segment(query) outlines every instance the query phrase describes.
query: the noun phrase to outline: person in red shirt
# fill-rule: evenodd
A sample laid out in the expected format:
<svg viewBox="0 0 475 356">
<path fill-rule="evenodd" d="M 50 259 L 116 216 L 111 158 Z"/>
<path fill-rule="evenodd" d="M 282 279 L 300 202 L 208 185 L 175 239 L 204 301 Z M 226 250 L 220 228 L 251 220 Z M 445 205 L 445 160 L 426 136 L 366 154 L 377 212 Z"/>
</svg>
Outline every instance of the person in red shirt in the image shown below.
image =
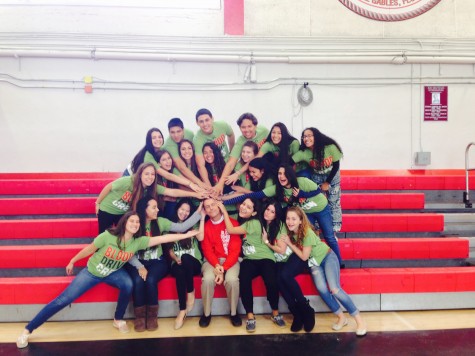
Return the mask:
<svg viewBox="0 0 475 356">
<path fill-rule="evenodd" d="M 237 327 L 242 325 L 241 319 L 237 313 L 237 307 L 239 299 L 239 277 L 240 265 L 238 259 L 240 255 L 241 247 L 241 239 L 239 235 L 227 233 L 224 217 L 219 208 L 216 200 L 210 198 L 204 200 L 203 205 L 205 213 L 209 216 L 209 220 L 205 223 L 204 230 L 204 238 L 201 244 L 205 260 L 202 267 L 202 272 L 203 276 L 201 289 L 203 308 L 203 314 L 198 322 L 201 327 L 207 327 L 211 320 L 211 306 L 216 285 L 224 284 L 231 310 L 230 317 L 232 325 Z M 239 225 L 236 220 L 230 219 L 234 227 Z"/>
</svg>

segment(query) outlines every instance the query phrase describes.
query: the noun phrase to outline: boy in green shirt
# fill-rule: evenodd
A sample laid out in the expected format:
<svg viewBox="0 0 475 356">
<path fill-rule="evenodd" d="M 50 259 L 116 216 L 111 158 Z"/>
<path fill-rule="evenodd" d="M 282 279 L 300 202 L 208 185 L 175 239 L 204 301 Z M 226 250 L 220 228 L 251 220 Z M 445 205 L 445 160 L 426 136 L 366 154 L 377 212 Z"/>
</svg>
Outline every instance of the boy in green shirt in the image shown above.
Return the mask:
<svg viewBox="0 0 475 356">
<path fill-rule="evenodd" d="M 213 142 L 219 147 L 224 159 L 227 160 L 229 156 L 229 152 L 234 148 L 235 138 L 233 130 L 228 123 L 221 121 L 215 121 L 211 113 L 208 109 L 199 109 L 196 114 L 196 123 L 200 128 L 193 139 L 193 143 L 195 147 L 195 153 L 197 166 L 203 181 L 210 186 L 212 185 L 208 178 L 208 174 L 206 169 L 202 151 L 204 143 Z M 226 136 L 227 138 L 228 144 L 226 144 Z"/>
<path fill-rule="evenodd" d="M 251 113 L 244 113 L 237 119 L 237 124 L 240 128 L 242 135 L 238 139 L 235 146 L 232 150 L 228 161 L 227 162 L 219 181 L 213 188 L 218 195 L 222 195 L 224 184 L 230 184 L 235 182 L 229 180 L 228 182 L 227 178 L 233 171 L 241 155 L 242 147 L 246 141 L 252 141 L 256 143 L 259 148 L 263 145 L 269 133 L 268 129 L 262 126 L 258 126 L 258 119 Z"/>
</svg>

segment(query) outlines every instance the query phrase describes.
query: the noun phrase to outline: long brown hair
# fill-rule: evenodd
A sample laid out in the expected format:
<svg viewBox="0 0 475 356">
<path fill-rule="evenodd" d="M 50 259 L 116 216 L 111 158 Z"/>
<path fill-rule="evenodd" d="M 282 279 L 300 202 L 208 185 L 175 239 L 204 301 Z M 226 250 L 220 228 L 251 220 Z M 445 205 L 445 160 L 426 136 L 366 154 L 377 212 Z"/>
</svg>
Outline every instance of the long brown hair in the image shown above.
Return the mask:
<svg viewBox="0 0 475 356">
<path fill-rule="evenodd" d="M 288 231 L 289 237 L 294 239 L 295 243 L 299 249 L 303 249 L 303 243 L 304 239 L 307 234 L 309 229 L 313 230 L 311 225 L 304 211 L 300 207 L 296 206 L 292 206 L 287 209 L 286 216 L 290 212 L 295 212 L 300 219 L 301 223 L 296 232 Z"/>
<path fill-rule="evenodd" d="M 155 167 L 153 163 L 147 162 L 149 163 L 142 163 L 139 167 L 137 171 L 133 176 L 133 184 L 132 195 L 130 203 L 130 207 L 132 210 L 136 210 L 137 204 L 140 199 L 146 195 L 150 196 L 157 200 L 156 186 L 157 182 L 157 177 Z M 148 167 L 152 167 L 155 173 L 155 179 L 150 187 L 144 188 L 141 180 L 141 176 L 144 170 L 148 168 Z"/>
<path fill-rule="evenodd" d="M 128 221 L 129 218 L 134 215 L 138 216 L 138 215 L 134 210 L 130 210 L 124 214 L 120 219 L 115 227 L 112 227 L 107 230 L 109 233 L 117 237 L 117 244 L 120 250 L 126 249 L 125 248 L 125 242 L 123 247 L 122 245 L 122 238 L 125 234 L 126 230 L 126 225 Z M 140 227 L 137 232 L 133 234 L 133 238 L 136 238 L 142 236 L 142 228 Z"/>
</svg>

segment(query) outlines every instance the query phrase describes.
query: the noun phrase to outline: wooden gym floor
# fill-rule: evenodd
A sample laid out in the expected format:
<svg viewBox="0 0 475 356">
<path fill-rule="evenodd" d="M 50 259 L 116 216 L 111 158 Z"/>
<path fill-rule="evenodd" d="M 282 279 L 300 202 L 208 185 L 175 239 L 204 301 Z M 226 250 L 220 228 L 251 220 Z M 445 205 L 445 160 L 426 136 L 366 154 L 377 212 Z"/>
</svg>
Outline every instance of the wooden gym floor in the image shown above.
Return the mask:
<svg viewBox="0 0 475 356">
<path fill-rule="evenodd" d="M 331 313 L 316 313 L 316 326 L 312 333 L 291 333 L 289 327 L 279 328 L 272 324 L 268 315 L 257 315 L 257 331 L 253 334 L 246 333 L 244 319 L 242 327 L 236 328 L 231 325 L 228 317 L 214 316 L 208 328 L 199 328 L 198 317 L 187 318 L 184 327 L 179 330 L 173 330 L 174 318 L 159 318 L 159 330 L 150 332 L 121 334 L 111 326 L 111 321 L 48 322 L 34 332 L 30 339 L 30 344 L 26 349 L 18 350 L 14 342 L 26 323 L 0 323 L 0 355 L 113 355 L 214 355 L 287 355 L 291 356 L 316 355 L 453 355 L 475 355 L 475 310 L 449 310 L 444 311 L 378 312 L 366 312 L 362 314 L 367 324 L 368 334 L 363 338 L 357 338 L 354 333 L 356 324 L 352 321 L 341 331 L 335 332 L 330 328 L 335 319 Z M 286 321 L 290 323 L 292 317 L 285 315 Z M 132 330 L 132 321 L 127 322 Z"/>
</svg>

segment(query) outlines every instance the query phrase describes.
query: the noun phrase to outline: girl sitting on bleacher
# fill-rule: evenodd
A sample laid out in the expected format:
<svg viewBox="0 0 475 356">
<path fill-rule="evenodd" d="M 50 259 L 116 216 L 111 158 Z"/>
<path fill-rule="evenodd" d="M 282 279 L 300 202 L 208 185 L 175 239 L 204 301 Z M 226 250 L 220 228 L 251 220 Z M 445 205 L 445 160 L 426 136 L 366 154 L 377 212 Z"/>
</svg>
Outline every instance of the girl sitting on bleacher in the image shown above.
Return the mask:
<svg viewBox="0 0 475 356">
<path fill-rule="evenodd" d="M 133 260 L 126 268 L 133 281 L 133 298 L 135 318 L 134 325 L 135 331 L 140 332 L 147 330 L 152 331 L 156 330 L 158 326 L 157 318 L 158 314 L 158 283 L 169 273 L 169 267 L 168 262 L 163 255 L 163 249 L 161 243 L 151 248 L 141 249 L 136 253 L 139 262 L 138 266 Z M 140 200 L 137 205 L 137 212 L 144 235 L 149 236 L 154 236 L 170 232 L 177 232 L 181 233 L 186 231 L 193 227 L 201 218 L 200 212 L 196 213 L 183 223 L 177 224 L 164 217 L 158 217 L 159 208 L 156 200 L 148 195 Z M 129 265 L 133 263 L 133 267 Z"/>
<path fill-rule="evenodd" d="M 259 202 L 255 199 L 248 198 L 243 201 L 239 208 L 239 226 L 234 226 L 230 219 L 227 211 L 223 204 L 219 201 L 218 206 L 223 214 L 227 232 L 230 234 L 236 234 L 243 235 L 242 250 L 244 257 L 240 265 L 239 279 L 240 283 L 240 292 L 241 300 L 247 315 L 246 331 L 250 333 L 255 332 L 256 327 L 256 323 L 253 306 L 253 297 L 252 282 L 257 276 L 261 276 L 266 287 L 267 294 L 267 298 L 272 310 L 271 320 L 279 327 L 285 327 L 285 323 L 278 310 L 279 292 L 275 267 L 275 257 L 273 252 L 262 240 L 263 226 L 260 220 L 260 215 Z"/>
<path fill-rule="evenodd" d="M 312 278 L 320 296 L 330 309 L 338 318 L 337 322 L 333 324 L 332 329 L 338 331 L 349 323 L 343 312 L 340 303 L 356 321 L 357 326 L 356 335 L 361 336 L 366 335 L 366 328 L 359 311 L 354 304 L 350 297 L 342 288 L 340 284 L 340 265 L 337 257 L 333 251 L 323 242 L 319 238 L 312 228 L 303 210 L 298 207 L 291 207 L 287 210 L 286 219 L 286 223 L 288 231 L 288 235 L 282 236 L 283 240 L 302 261 L 306 261 L 311 272 Z M 305 308 L 300 310 L 302 318 L 305 320 Z M 314 318 L 313 309 L 311 308 L 312 318 Z"/>
<path fill-rule="evenodd" d="M 176 241 L 169 249 L 169 255 L 172 261 L 171 268 L 171 273 L 175 278 L 180 310 L 176 318 L 174 326 L 175 330 L 180 329 L 183 325 L 187 314 L 193 309 L 195 300 L 194 277 L 200 275 L 203 262 L 203 257 L 198 242 L 203 240 L 204 236 L 204 220 L 206 215 L 202 210 L 202 202 L 197 210 L 201 213 L 200 226 L 200 233 L 194 238 L 184 241 Z M 195 215 L 195 207 L 190 199 L 184 198 L 177 203 L 174 216 L 171 220 L 181 225 L 190 220 L 189 217 Z"/>
<path fill-rule="evenodd" d="M 126 263 L 138 250 L 157 245 L 191 237 L 197 235 L 198 231 L 190 231 L 184 234 L 174 234 L 150 237 L 143 236 L 138 215 L 133 211 L 128 211 L 119 221 L 116 227 L 104 232 L 95 238 L 93 242 L 85 247 L 73 257 L 66 267 L 66 274 L 72 275 L 75 262 L 92 254 L 87 263 L 87 268 L 82 269 L 69 285 L 59 296 L 44 307 L 27 325 L 17 340 L 17 348 L 27 347 L 30 334 L 55 314 L 67 306 L 97 284 L 104 282 L 119 289 L 119 296 L 113 322 L 113 326 L 123 333 L 129 332 L 126 322 L 123 318 L 132 292 L 133 284 L 127 272 L 122 268 Z"/>
</svg>

